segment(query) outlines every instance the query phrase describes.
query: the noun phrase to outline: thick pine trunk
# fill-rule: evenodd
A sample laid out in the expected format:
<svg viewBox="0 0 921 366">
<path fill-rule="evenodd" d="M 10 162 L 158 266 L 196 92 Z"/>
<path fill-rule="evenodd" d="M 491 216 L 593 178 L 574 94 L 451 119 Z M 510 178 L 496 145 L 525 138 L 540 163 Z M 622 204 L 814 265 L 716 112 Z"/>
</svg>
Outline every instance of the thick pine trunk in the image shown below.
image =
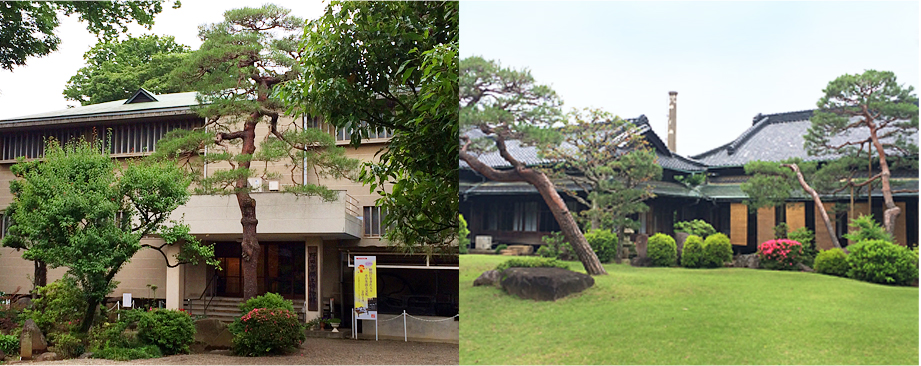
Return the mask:
<svg viewBox="0 0 921 366">
<path fill-rule="evenodd" d="M 870 137 L 879 157 L 879 161 L 881 172 L 882 190 L 884 202 L 886 208 L 883 213 L 883 223 L 886 230 L 893 239 L 896 238 L 895 227 L 896 220 L 901 210 L 895 203 L 892 196 L 892 192 L 890 182 L 890 172 L 884 149 L 878 138 L 876 125 L 869 121 L 868 126 L 870 129 Z M 868 191 L 868 196 L 872 196 L 872 191 Z M 905 246 L 906 243 L 899 243 Z"/>
<path fill-rule="evenodd" d="M 475 171 L 491 180 L 507 182 L 523 181 L 532 184 L 542 196 L 558 223 L 562 232 L 584 266 L 588 275 L 598 275 L 607 274 L 596 255 L 587 242 L 561 197 L 556 190 L 554 185 L 546 175 L 536 170 L 520 167 L 510 170 L 498 171 L 482 163 L 475 157 L 464 151 L 460 151 L 459 156 Z"/>
<path fill-rule="evenodd" d="M 247 177 L 241 177 L 235 182 L 237 200 L 241 211 L 241 222 L 243 230 L 242 243 L 242 255 L 243 295 L 244 299 L 252 298 L 258 295 L 258 263 L 260 256 L 260 249 L 256 230 L 258 222 L 256 215 L 256 201 L 250 196 Z M 245 125 L 243 132 L 243 143 L 241 153 L 252 155 L 255 151 L 255 128 L 260 116 L 253 116 Z M 244 161 L 239 168 L 248 170 L 250 166 L 250 161 Z"/>
<path fill-rule="evenodd" d="M 797 164 L 783 164 L 782 166 L 789 168 L 795 173 L 801 186 L 813 199 L 815 204 L 819 211 L 833 244 L 837 248 L 842 248 L 836 236 L 834 227 L 833 227 L 819 195 L 811 186 L 807 184 Z"/>
</svg>

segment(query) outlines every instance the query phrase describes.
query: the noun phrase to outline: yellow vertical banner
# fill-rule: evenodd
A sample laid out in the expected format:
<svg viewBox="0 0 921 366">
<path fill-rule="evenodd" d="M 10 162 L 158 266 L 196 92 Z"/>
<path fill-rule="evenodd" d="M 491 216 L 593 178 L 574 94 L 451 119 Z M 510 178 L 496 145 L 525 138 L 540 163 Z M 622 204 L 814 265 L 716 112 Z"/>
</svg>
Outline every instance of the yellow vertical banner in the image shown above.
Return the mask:
<svg viewBox="0 0 921 366">
<path fill-rule="evenodd" d="M 354 310 L 356 314 L 356 319 L 362 319 L 377 320 L 377 292 L 376 269 L 376 256 L 354 256 L 354 300 L 355 298 Z"/>
</svg>

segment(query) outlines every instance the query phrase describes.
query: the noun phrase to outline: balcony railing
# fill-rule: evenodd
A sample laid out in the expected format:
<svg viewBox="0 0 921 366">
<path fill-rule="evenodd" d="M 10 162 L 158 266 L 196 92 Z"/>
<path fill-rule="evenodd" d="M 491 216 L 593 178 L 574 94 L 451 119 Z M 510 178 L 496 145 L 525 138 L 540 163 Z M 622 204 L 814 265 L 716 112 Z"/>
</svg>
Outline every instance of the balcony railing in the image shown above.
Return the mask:
<svg viewBox="0 0 921 366">
<path fill-rule="evenodd" d="M 348 194 L 345 194 L 346 201 L 345 208 L 347 214 L 356 217 L 360 217 L 358 202 L 355 198 Z"/>
</svg>

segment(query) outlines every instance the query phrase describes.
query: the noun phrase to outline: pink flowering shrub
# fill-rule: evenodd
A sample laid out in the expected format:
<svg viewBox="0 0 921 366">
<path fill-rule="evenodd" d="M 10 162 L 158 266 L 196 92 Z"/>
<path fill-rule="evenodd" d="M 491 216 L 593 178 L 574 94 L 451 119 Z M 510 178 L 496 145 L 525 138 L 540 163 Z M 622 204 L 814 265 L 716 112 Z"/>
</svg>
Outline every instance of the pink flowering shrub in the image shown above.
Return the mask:
<svg viewBox="0 0 921 366">
<path fill-rule="evenodd" d="M 801 243 L 790 239 L 776 239 L 764 242 L 758 246 L 758 250 L 761 266 L 766 269 L 779 270 L 796 270 L 799 264 L 803 262 L 805 256 L 803 247 Z"/>
<path fill-rule="evenodd" d="M 270 308 L 254 308 L 230 325 L 230 330 L 233 335 L 233 350 L 235 354 L 245 356 L 261 356 L 269 354 L 283 354 L 298 347 L 305 339 L 304 326 L 299 320 L 295 313 L 286 309 Z"/>
</svg>

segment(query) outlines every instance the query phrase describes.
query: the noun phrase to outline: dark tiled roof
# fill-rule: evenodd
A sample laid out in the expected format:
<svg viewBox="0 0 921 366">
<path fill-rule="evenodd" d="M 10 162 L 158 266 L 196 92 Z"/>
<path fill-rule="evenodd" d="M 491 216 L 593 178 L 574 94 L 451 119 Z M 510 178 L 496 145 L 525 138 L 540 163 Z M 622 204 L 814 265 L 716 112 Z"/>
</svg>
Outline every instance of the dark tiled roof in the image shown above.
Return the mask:
<svg viewBox="0 0 921 366">
<path fill-rule="evenodd" d="M 698 161 L 672 153 L 652 129 L 645 115 L 641 115 L 640 117 L 626 120 L 637 126 L 639 131 L 650 145 L 656 150 L 658 162 L 663 168 L 685 172 L 696 172 L 706 170 L 706 165 Z M 537 148 L 532 146 L 521 146 L 520 140 L 506 140 L 508 153 L 527 166 L 533 166 L 547 164 L 553 161 L 539 157 Z M 478 156 L 479 160 L 491 167 L 499 169 L 512 167 L 509 163 L 501 157 L 498 151 L 483 152 Z M 481 138 L 485 136 L 479 129 L 471 129 L 464 134 L 472 139 Z M 467 163 L 462 160 L 458 163 L 461 169 L 470 169 Z"/>
<path fill-rule="evenodd" d="M 492 181 L 478 182 L 468 182 L 460 182 L 459 191 L 461 196 L 497 195 L 510 194 L 537 194 L 538 192 L 534 186 L 526 182 L 496 182 Z M 700 194 L 689 189 L 683 185 L 671 182 L 657 182 L 659 181 L 648 184 L 653 186 L 653 192 L 658 196 L 700 197 Z M 582 190 L 576 185 L 566 180 L 555 180 L 554 184 L 559 187 L 561 186 L 573 191 L 578 192 Z"/>
<path fill-rule="evenodd" d="M 730 143 L 691 157 L 711 167 L 721 167 L 742 166 L 749 162 L 758 160 L 769 161 L 779 161 L 792 158 L 799 158 L 805 161 L 826 160 L 837 156 L 810 156 L 804 148 L 804 136 L 811 125 L 810 119 L 814 110 L 807 110 L 766 115 L 759 114 L 754 117 L 752 126 L 736 139 Z M 861 139 L 868 133 L 864 130 L 851 130 L 846 134 L 832 137 L 830 143 L 835 144 L 840 144 L 846 141 Z M 917 132 L 913 138 L 917 141 Z"/>
</svg>

